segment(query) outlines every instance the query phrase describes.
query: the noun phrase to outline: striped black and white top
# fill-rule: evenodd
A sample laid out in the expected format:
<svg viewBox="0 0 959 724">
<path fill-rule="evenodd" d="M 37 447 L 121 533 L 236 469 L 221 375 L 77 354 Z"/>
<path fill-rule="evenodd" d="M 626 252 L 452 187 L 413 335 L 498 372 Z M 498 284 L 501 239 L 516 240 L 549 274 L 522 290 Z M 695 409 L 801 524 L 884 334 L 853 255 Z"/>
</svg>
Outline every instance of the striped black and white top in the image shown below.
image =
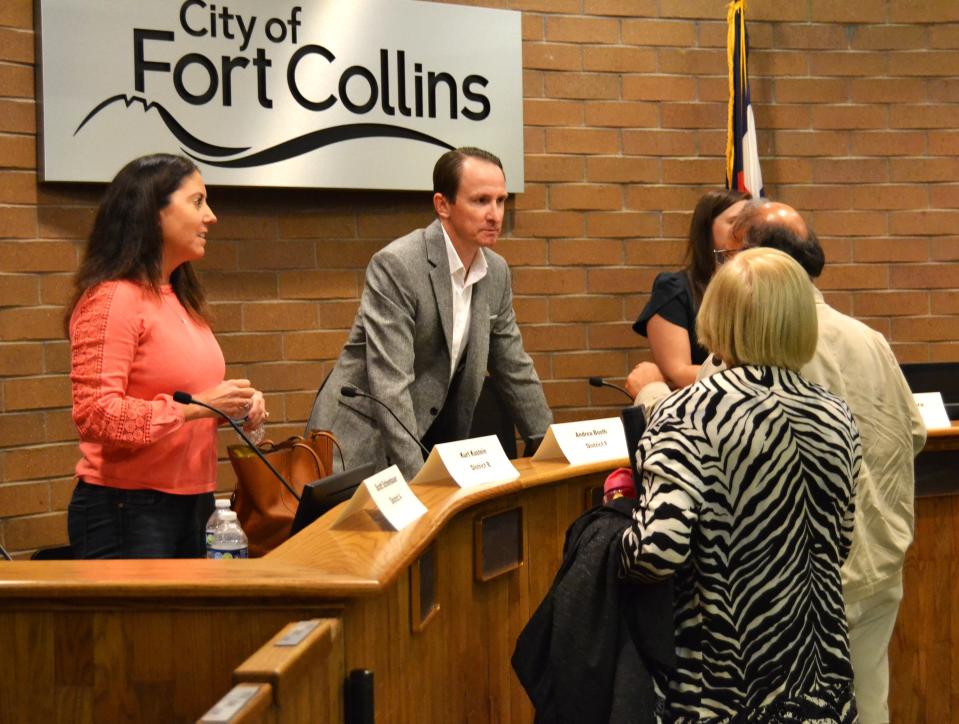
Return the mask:
<svg viewBox="0 0 959 724">
<path fill-rule="evenodd" d="M 746 366 L 726 370 L 671 395 L 655 409 L 638 449 L 643 481 L 633 525 L 625 530 L 622 545 L 624 575 L 638 581 L 656 581 L 675 574 L 676 672 L 655 672 L 661 720 L 724 722 L 856 721 L 840 573 L 852 541 L 855 482 L 861 459 L 859 435 L 846 403 L 795 373 L 781 368 Z"/>
</svg>

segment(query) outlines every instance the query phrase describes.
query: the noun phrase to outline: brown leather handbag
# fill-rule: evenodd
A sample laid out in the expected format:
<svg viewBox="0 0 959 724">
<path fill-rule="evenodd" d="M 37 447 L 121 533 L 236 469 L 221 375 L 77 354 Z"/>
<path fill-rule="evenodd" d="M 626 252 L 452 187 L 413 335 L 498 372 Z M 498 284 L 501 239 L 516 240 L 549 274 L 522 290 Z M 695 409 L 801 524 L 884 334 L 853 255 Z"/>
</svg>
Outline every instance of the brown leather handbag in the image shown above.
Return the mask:
<svg viewBox="0 0 959 724">
<path fill-rule="evenodd" d="M 288 538 L 298 502 L 257 456 L 245 445 L 229 445 L 228 450 L 229 459 L 238 480 L 231 501 L 241 526 L 248 537 L 250 557 L 259 557 L 270 551 Z M 327 431 L 312 430 L 308 438 L 295 436 L 279 443 L 266 440 L 257 445 L 262 453 L 299 495 L 306 484 L 331 474 L 334 446 L 338 446 L 332 434 Z"/>
</svg>

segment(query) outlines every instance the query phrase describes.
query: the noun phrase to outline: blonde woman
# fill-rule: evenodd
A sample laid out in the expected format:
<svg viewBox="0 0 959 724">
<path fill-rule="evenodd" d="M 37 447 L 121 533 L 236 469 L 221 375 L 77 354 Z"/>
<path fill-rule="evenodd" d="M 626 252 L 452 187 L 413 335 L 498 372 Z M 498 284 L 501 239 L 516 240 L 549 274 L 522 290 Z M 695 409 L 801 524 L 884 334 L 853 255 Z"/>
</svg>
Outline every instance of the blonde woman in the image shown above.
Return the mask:
<svg viewBox="0 0 959 724">
<path fill-rule="evenodd" d="M 856 477 L 861 463 L 860 438 L 847 404 L 797 373 L 816 351 L 817 325 L 813 288 L 805 271 L 787 255 L 771 249 L 754 249 L 738 254 L 721 267 L 706 290 L 697 321 L 698 337 L 728 368 L 670 396 L 655 409 L 639 446 L 637 463 L 642 480 L 634 520 L 622 537 L 622 572 L 628 579 L 656 582 L 674 575 L 677 670 L 654 672 L 661 721 L 856 721 L 840 571 L 851 545 Z"/>
</svg>

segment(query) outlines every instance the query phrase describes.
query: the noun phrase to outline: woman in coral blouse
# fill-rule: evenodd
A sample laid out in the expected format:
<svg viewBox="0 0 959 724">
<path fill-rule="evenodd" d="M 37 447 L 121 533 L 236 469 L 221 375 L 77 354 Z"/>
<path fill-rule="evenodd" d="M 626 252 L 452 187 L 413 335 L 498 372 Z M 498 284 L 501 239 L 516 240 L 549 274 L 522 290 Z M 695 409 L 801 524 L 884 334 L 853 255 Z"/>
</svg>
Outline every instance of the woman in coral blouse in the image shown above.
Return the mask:
<svg viewBox="0 0 959 724">
<path fill-rule="evenodd" d="M 216 474 L 216 416 L 202 407 L 173 402 L 173 391 L 182 390 L 236 418 L 245 418 L 249 430 L 261 424 L 267 415 L 262 395 L 245 379 L 224 380 L 225 361 L 209 325 L 203 291 L 190 263 L 204 257 L 207 229 L 216 223 L 200 173 L 192 162 L 180 156 L 158 154 L 135 159 L 122 169 L 108 187 L 99 208 L 76 278 L 69 318 L 73 415 L 79 433 L 82 458 L 75 467 L 78 481 L 68 508 L 68 531 L 75 558 L 145 558 L 202 557 L 204 553 L 204 523 L 212 511 Z"/>
</svg>

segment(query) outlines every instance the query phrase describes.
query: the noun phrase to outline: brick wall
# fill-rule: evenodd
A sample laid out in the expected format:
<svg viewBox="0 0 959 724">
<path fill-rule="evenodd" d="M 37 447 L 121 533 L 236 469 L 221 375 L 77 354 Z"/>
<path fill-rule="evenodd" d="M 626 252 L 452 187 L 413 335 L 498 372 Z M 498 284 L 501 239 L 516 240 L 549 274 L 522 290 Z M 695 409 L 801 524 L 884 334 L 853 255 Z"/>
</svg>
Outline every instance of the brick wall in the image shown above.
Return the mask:
<svg viewBox="0 0 959 724">
<path fill-rule="evenodd" d="M 597 374 L 620 380 L 646 353 L 644 341 L 629 330 L 658 271 L 678 266 L 691 209 L 703 189 L 723 184 L 726 115 L 725 10 L 722 0 L 479 0 L 476 4 L 523 10 L 527 190 L 510 201 L 509 229 L 499 247 L 513 267 L 517 310 L 526 340 L 559 420 L 614 412 L 621 402 L 616 393 L 589 388 L 583 378 Z M 824 241 L 830 262 L 820 283 L 830 302 L 886 334 L 901 361 L 959 361 L 959 8 L 952 0 L 861 0 L 857 2 L 751 0 L 749 7 L 754 101 L 766 192 L 804 211 Z M 69 353 L 59 325 L 81 241 L 89 226 L 100 187 L 37 184 L 32 0 L 5 0 L 0 6 L 0 541 L 17 553 L 65 541 L 65 512 L 77 450 L 70 414 Z M 234 376 L 247 376 L 267 392 L 277 438 L 301 429 L 316 389 L 347 335 L 368 258 L 390 239 L 431 220 L 428 194 L 213 189 L 211 201 L 220 218 L 201 268 L 217 320 L 216 330 Z M 229 489 L 232 474 L 221 466 L 220 488 Z"/>
</svg>

